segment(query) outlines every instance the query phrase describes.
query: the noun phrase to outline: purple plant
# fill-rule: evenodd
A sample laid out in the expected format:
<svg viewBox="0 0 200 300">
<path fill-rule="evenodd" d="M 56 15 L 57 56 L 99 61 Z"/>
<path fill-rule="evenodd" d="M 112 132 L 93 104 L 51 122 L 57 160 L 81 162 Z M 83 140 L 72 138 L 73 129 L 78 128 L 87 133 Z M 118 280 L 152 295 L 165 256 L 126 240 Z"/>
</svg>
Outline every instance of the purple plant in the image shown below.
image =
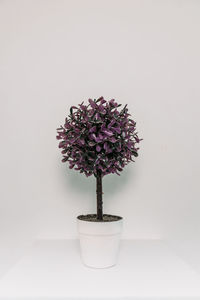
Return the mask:
<svg viewBox="0 0 200 300">
<path fill-rule="evenodd" d="M 97 203 L 99 203 L 99 215 L 97 209 L 97 216 L 99 220 L 102 220 L 102 210 L 100 213 L 100 206 L 102 206 L 102 177 L 111 173 L 115 173 L 119 175 L 123 169 L 129 162 L 134 161 L 133 158 L 138 156 L 138 149 L 137 144 L 142 140 L 138 138 L 136 130 L 136 122 L 130 118 L 126 104 L 122 110 L 117 109 L 122 105 L 117 103 L 114 99 L 107 101 L 101 96 L 99 99 L 95 100 L 89 99 L 86 106 L 83 101 L 78 107 L 74 106 L 70 107 L 70 115 L 66 117 L 64 126 L 57 129 L 58 134 L 56 139 L 60 140 L 59 146 L 62 150 L 63 157 L 62 161 L 64 162 L 68 161 L 70 170 L 73 168 L 88 176 L 94 175 L 97 180 Z"/>
</svg>

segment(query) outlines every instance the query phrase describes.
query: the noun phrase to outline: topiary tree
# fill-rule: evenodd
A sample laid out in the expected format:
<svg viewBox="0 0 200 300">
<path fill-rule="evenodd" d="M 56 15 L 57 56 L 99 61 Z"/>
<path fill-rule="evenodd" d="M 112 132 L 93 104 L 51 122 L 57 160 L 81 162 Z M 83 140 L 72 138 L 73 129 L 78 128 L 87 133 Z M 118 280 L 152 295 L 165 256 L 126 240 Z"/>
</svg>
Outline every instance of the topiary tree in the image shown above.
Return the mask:
<svg viewBox="0 0 200 300">
<path fill-rule="evenodd" d="M 70 170 L 72 168 L 88 176 L 94 175 L 96 179 L 97 205 L 97 220 L 103 220 L 102 184 L 102 177 L 112 173 L 119 175 L 122 170 L 129 162 L 134 161 L 133 158 L 138 156 L 138 149 L 137 144 L 142 140 L 138 138 L 136 130 L 136 122 L 130 118 L 126 104 L 122 110 L 117 109 L 122 105 L 117 103 L 114 99 L 107 101 L 102 97 L 98 99 L 89 99 L 86 106 L 83 101 L 78 107 L 74 106 L 70 107 L 70 113 L 68 117 L 66 117 L 64 126 L 60 126 L 57 130 L 58 134 L 56 139 L 60 140 L 59 146 L 62 150 L 63 157 L 62 162 L 68 162 Z"/>
</svg>

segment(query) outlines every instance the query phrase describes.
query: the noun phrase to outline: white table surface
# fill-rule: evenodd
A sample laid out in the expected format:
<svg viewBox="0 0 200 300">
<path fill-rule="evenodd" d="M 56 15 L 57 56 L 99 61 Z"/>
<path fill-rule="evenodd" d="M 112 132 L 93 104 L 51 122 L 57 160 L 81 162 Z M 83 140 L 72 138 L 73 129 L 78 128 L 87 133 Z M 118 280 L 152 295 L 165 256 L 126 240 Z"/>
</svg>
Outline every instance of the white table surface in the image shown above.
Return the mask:
<svg viewBox="0 0 200 300">
<path fill-rule="evenodd" d="M 188 264 L 179 257 L 173 253 L 164 241 L 156 240 L 126 240 L 122 241 L 118 265 L 114 267 L 106 269 L 94 269 L 86 267 L 82 264 L 79 255 L 79 245 L 77 240 L 37 240 L 29 252 L 12 267 L 3 277 L 0 282 L 0 299 L 47 300 L 74 299 L 72 300 L 85 299 L 119 299 L 141 299 L 163 300 L 174 299 L 195 300 L 200 299 L 200 275 Z"/>
</svg>

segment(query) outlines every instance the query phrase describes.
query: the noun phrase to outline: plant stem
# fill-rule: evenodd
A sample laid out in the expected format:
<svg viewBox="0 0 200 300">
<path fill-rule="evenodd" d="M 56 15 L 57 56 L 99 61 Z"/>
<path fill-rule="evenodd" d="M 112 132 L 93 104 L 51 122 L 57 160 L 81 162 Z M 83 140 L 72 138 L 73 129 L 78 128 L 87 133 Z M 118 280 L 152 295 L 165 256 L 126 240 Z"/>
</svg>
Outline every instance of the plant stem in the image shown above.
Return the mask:
<svg viewBox="0 0 200 300">
<path fill-rule="evenodd" d="M 98 171 L 97 172 L 96 181 L 96 185 L 97 201 L 97 219 L 99 220 L 103 220 L 103 209 L 102 192 L 102 175 L 100 170 Z"/>
</svg>

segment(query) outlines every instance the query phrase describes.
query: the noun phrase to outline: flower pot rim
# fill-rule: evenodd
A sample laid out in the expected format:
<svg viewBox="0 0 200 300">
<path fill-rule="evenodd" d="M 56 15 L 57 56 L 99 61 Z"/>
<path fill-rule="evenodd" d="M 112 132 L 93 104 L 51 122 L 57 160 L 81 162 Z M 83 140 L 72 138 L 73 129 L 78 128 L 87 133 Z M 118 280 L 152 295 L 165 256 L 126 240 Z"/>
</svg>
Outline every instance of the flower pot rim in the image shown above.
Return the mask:
<svg viewBox="0 0 200 300">
<path fill-rule="evenodd" d="M 81 215 L 77 216 L 77 220 L 91 223 L 106 223 L 117 222 L 123 220 L 123 217 L 115 215 L 106 214 L 102 215 L 108 218 L 106 221 L 105 219 L 103 220 L 94 219 L 94 217 L 97 215 L 95 214 L 84 214 L 86 215 Z M 110 220 L 108 219 L 111 218 Z M 90 218 L 92 219 L 89 219 Z"/>
</svg>

